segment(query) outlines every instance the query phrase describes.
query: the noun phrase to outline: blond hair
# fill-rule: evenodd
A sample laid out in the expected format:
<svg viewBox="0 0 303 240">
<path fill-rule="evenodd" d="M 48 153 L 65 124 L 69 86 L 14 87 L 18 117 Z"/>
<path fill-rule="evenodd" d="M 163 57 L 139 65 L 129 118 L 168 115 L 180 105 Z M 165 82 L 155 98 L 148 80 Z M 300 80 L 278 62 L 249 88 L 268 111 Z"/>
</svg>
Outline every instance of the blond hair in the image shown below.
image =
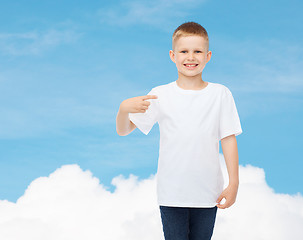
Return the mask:
<svg viewBox="0 0 303 240">
<path fill-rule="evenodd" d="M 176 29 L 173 34 L 172 39 L 172 47 L 174 52 L 176 42 L 179 38 L 189 36 L 199 36 L 203 37 L 206 41 L 207 52 L 209 49 L 209 41 L 208 34 L 205 28 L 203 27 L 199 24 L 195 22 L 185 22 Z"/>
</svg>

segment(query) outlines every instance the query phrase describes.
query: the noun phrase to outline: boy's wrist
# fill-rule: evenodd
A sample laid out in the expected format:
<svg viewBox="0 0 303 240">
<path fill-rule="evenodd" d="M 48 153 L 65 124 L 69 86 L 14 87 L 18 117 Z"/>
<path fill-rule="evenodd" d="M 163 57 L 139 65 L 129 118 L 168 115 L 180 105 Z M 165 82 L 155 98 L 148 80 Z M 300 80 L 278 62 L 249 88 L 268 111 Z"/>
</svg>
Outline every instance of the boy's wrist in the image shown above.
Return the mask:
<svg viewBox="0 0 303 240">
<path fill-rule="evenodd" d="M 239 184 L 239 180 L 230 180 L 229 183 L 229 185 L 236 186 L 240 185 Z"/>
</svg>

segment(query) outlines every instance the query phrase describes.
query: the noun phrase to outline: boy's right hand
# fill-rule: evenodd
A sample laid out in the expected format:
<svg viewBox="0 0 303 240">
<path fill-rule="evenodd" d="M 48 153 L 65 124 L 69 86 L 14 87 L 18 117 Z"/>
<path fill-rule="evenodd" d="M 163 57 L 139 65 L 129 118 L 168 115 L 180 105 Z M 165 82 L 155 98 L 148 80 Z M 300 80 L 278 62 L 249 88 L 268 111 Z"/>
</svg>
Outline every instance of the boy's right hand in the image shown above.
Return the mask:
<svg viewBox="0 0 303 240">
<path fill-rule="evenodd" d="M 155 99 L 159 98 L 155 95 L 146 95 L 144 96 L 140 96 L 127 99 L 123 101 L 122 102 L 120 105 L 120 111 L 130 113 L 144 113 L 148 108 L 150 104 L 150 102 L 145 100 L 151 99 Z"/>
</svg>

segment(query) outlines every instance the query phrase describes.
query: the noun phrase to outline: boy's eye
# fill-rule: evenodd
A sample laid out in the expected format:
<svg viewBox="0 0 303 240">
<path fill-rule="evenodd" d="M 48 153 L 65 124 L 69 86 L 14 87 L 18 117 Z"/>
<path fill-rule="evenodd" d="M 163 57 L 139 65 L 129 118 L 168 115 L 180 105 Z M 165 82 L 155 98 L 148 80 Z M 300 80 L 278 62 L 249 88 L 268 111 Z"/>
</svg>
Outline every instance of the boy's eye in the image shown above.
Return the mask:
<svg viewBox="0 0 303 240">
<path fill-rule="evenodd" d="M 202 53 L 203 52 L 198 50 L 194 52 Z M 183 51 L 180 52 L 183 53 L 188 52 L 185 50 Z"/>
</svg>

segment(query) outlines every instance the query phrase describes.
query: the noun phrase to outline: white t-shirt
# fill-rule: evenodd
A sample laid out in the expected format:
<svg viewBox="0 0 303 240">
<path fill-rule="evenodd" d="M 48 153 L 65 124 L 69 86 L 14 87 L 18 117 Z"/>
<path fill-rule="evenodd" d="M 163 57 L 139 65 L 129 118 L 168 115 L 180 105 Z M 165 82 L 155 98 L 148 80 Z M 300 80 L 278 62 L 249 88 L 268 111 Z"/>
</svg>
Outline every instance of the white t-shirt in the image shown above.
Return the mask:
<svg viewBox="0 0 303 240">
<path fill-rule="evenodd" d="M 158 99 L 153 99 L 145 100 L 151 103 L 145 113 L 129 113 L 129 118 L 143 133 L 147 135 L 155 123 L 158 122 L 160 131 L 160 137 L 158 167 L 156 176 L 157 184 L 157 197 L 159 205 L 167 206 L 188 207 L 215 207 L 217 199 L 224 189 L 223 188 L 224 182 L 219 160 L 219 141 L 223 138 L 232 134 L 239 135 L 242 131 L 238 114 L 232 94 L 228 88 L 222 84 L 209 82 L 205 88 L 200 90 L 188 90 L 182 89 L 175 81 L 167 84 L 155 87 L 146 95 L 157 95 Z"/>
</svg>

